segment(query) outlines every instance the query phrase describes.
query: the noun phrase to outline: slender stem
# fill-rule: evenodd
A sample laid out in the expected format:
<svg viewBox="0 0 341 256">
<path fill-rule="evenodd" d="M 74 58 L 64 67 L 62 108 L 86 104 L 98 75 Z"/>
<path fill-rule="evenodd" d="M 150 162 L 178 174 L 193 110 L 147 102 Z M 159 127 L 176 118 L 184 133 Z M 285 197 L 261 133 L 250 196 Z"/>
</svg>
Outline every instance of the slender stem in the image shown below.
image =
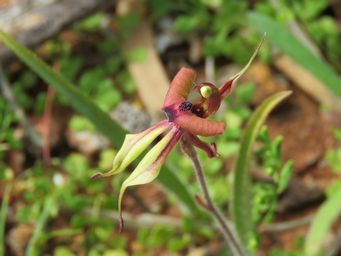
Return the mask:
<svg viewBox="0 0 341 256">
<path fill-rule="evenodd" d="M 208 189 L 206 181 L 202 167 L 199 160 L 196 152 L 192 145 L 188 144 L 187 143 L 185 151 L 188 156 L 192 160 L 196 174 L 196 176 L 203 194 L 205 202 L 204 202 L 204 208 L 211 213 L 213 217 L 217 220 L 221 231 L 228 246 L 231 250 L 234 255 L 242 256 L 246 255 L 242 247 L 233 233 L 231 229 L 228 225 L 220 211 L 217 208 L 213 202 L 208 191 Z"/>
</svg>

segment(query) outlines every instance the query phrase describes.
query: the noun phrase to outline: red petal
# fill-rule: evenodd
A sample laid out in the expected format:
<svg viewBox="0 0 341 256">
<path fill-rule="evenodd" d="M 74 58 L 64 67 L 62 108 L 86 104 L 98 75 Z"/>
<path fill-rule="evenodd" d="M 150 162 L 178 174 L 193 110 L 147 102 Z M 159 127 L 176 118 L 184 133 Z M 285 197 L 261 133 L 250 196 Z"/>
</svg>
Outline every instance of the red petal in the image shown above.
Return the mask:
<svg viewBox="0 0 341 256">
<path fill-rule="evenodd" d="M 228 80 L 226 83 L 219 88 L 220 96 L 221 99 L 225 98 L 227 96 L 231 93 L 232 89 L 232 85 L 234 80 Z"/>
<path fill-rule="evenodd" d="M 256 57 L 265 39 L 266 34 L 264 34 L 261 40 L 253 54 L 246 65 L 243 67 L 241 71 L 240 71 L 229 80 L 223 85 L 219 88 L 220 95 L 221 99 L 222 99 L 230 94 L 234 86 L 234 85 L 237 81 L 247 70 L 250 66 L 253 61 Z"/>
<path fill-rule="evenodd" d="M 193 86 L 193 84 L 196 78 L 196 74 L 194 70 L 187 68 L 181 68 L 177 74 L 175 76 L 172 81 L 169 89 L 166 96 L 164 104 L 164 107 L 170 106 L 170 105 L 183 102 L 187 100 L 188 95 Z"/>
<path fill-rule="evenodd" d="M 225 129 L 225 125 L 224 123 L 211 120 L 204 119 L 197 116 L 193 114 L 187 113 L 189 114 L 183 114 L 179 116 L 175 119 L 175 123 L 180 126 L 180 128 L 184 129 L 186 131 L 195 135 L 208 136 L 213 136 L 218 135 L 223 133 Z"/>
<path fill-rule="evenodd" d="M 196 136 L 188 133 L 187 135 L 193 145 L 201 149 L 206 152 L 209 158 L 215 157 L 219 155 L 217 153 L 216 144 L 214 143 L 207 143 L 201 140 Z"/>
</svg>

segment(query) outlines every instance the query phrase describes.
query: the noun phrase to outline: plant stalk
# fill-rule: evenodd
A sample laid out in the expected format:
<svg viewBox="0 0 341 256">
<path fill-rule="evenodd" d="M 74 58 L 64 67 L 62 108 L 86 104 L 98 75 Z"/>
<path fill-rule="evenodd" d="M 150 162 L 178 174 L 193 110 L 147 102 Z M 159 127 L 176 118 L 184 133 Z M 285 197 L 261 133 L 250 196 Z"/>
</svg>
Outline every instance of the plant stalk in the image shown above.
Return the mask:
<svg viewBox="0 0 341 256">
<path fill-rule="evenodd" d="M 186 139 L 182 139 L 182 145 L 185 152 L 191 160 L 193 164 L 195 170 L 196 176 L 200 186 L 204 199 L 204 201 L 199 197 L 196 198 L 199 204 L 205 208 L 212 216 L 218 223 L 222 234 L 228 246 L 234 255 L 239 256 L 244 256 L 246 255 L 245 251 L 237 239 L 230 227 L 229 227 L 222 214 L 215 205 L 209 193 L 206 180 L 202 167 L 198 158 L 197 153 L 193 146 L 189 143 L 187 143 Z"/>
</svg>

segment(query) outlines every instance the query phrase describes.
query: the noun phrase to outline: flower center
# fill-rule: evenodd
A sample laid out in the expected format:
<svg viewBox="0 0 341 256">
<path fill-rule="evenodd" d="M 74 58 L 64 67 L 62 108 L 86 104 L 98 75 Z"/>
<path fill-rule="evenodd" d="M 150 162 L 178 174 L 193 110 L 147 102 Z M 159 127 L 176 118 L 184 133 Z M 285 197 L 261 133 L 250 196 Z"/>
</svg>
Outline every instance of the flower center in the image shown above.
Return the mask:
<svg viewBox="0 0 341 256">
<path fill-rule="evenodd" d="M 179 110 L 182 111 L 191 111 L 193 104 L 191 102 L 187 101 L 183 102 L 179 105 Z"/>
</svg>

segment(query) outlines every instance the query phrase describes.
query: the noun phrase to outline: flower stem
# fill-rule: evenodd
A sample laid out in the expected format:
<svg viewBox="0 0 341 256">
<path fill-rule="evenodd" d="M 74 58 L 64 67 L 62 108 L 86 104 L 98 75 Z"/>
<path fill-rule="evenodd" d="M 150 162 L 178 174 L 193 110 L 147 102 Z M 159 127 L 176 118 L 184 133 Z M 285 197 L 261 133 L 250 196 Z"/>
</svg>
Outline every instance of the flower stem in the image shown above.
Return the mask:
<svg viewBox="0 0 341 256">
<path fill-rule="evenodd" d="M 198 181 L 204 197 L 204 202 L 201 198 L 197 198 L 199 203 L 215 218 L 219 225 L 221 231 L 228 246 L 234 255 L 245 256 L 246 254 L 243 248 L 238 241 L 231 229 L 226 222 L 221 212 L 217 208 L 213 202 L 210 196 L 207 185 L 203 170 L 197 155 L 196 151 L 192 145 L 183 140 L 183 144 L 182 145 L 185 152 L 189 157 L 192 161 L 195 170 L 196 176 Z"/>
</svg>

